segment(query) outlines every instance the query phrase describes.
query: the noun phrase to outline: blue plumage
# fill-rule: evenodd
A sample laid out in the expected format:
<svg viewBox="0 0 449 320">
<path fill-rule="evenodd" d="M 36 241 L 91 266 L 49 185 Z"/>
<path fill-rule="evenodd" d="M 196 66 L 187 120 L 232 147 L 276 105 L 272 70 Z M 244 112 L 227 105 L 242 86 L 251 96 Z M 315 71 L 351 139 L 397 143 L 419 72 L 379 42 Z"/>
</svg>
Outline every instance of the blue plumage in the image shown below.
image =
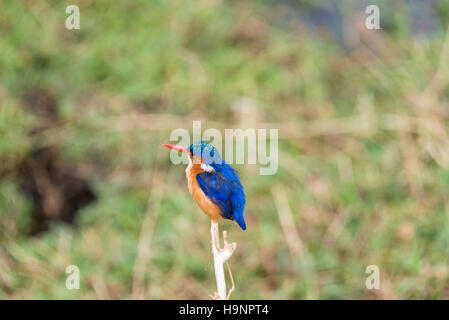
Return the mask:
<svg viewBox="0 0 449 320">
<path fill-rule="evenodd" d="M 245 204 L 245 197 L 244 190 L 240 182 L 237 171 L 230 166 L 226 161 L 222 160 L 219 154 L 214 147 L 204 142 L 198 142 L 191 145 L 189 148 L 190 153 L 203 157 L 203 162 L 212 167 L 214 171 L 201 173 L 197 175 L 197 180 L 201 189 L 210 200 L 220 208 L 221 216 L 226 219 L 235 220 L 243 230 L 247 230 L 243 215 Z"/>
</svg>

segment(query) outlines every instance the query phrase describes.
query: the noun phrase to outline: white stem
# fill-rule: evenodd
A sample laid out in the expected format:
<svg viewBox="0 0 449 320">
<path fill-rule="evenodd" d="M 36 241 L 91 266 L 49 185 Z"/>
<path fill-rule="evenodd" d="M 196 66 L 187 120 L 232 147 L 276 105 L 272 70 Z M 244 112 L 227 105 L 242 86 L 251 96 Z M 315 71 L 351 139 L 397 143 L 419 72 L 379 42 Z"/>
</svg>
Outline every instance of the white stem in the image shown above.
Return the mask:
<svg viewBox="0 0 449 320">
<path fill-rule="evenodd" d="M 236 248 L 237 244 L 235 243 L 228 244 L 227 241 L 226 231 L 223 232 L 224 243 L 224 247 L 222 250 L 220 247 L 219 232 L 218 222 L 211 222 L 211 230 L 212 248 L 212 252 L 214 260 L 214 266 L 217 288 L 215 298 L 222 300 L 227 300 L 226 289 L 226 285 L 223 264 L 231 257 L 233 253 Z"/>
</svg>

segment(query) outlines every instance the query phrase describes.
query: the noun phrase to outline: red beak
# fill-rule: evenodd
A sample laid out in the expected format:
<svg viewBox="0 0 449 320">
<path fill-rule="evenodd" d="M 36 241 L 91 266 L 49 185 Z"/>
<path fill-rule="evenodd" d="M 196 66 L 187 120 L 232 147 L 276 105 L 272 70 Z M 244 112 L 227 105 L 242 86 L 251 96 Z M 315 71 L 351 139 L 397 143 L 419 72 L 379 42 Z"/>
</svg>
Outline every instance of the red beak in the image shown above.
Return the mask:
<svg viewBox="0 0 449 320">
<path fill-rule="evenodd" d="M 183 146 L 177 145 L 167 144 L 163 144 L 163 146 L 164 146 L 171 149 L 177 150 L 177 151 L 185 153 L 189 155 L 189 153 L 187 149 L 188 148 Z"/>
</svg>

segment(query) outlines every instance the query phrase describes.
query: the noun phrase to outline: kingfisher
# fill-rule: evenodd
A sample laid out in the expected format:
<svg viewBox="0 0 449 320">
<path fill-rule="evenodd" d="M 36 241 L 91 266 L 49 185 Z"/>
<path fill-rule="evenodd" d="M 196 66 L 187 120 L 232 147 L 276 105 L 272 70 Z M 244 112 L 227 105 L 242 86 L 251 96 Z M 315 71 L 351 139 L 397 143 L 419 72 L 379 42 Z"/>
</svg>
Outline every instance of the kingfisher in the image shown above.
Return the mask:
<svg viewBox="0 0 449 320">
<path fill-rule="evenodd" d="M 209 144 L 201 141 L 202 142 L 195 142 L 188 147 L 179 145 L 165 144 L 163 146 L 185 153 L 188 156 L 189 164 L 186 169 L 186 174 L 189 192 L 199 207 L 211 220 L 213 224 L 217 224 L 219 219 L 222 218 L 236 221 L 242 230 L 246 230 L 246 226 L 243 214 L 245 206 L 245 194 L 238 175 L 237 171 L 229 165 L 226 161 L 222 159 L 216 148 Z"/>
</svg>

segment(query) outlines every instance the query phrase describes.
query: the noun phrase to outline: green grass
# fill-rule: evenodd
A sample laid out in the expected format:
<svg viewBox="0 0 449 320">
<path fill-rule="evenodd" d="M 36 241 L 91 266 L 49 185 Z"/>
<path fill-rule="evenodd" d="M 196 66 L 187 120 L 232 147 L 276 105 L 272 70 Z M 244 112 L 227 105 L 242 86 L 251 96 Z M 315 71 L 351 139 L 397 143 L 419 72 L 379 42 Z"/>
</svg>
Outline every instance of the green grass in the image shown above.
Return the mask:
<svg viewBox="0 0 449 320">
<path fill-rule="evenodd" d="M 207 298 L 215 289 L 212 265 L 205 269 L 209 253 L 209 221 L 198 209 L 188 194 L 183 166 L 173 166 L 162 143 L 169 143 L 169 133 L 180 126 L 191 130 L 191 119 L 201 119 L 204 129 L 217 124 L 224 128 L 239 127 L 240 115 L 233 105 L 242 95 L 257 101 L 257 123 L 274 123 L 279 130 L 279 170 L 275 176 L 260 176 L 254 166 L 238 166 L 247 197 L 246 217 L 248 230 L 243 232 L 228 220 L 220 225 L 239 246 L 230 262 L 236 283 L 235 299 L 298 299 L 449 298 L 449 224 L 447 198 L 449 183 L 449 134 L 447 109 L 449 94 L 448 42 L 445 27 L 426 37 L 413 37 L 404 11 L 389 12 L 386 30 L 369 32 L 349 53 L 328 36 L 310 33 L 307 28 L 290 26 L 270 4 L 205 0 L 196 2 L 156 1 L 119 2 L 95 1 L 9 1 L 0 5 L 0 175 L 0 298 L 66 298 L 131 298 L 140 289 L 148 299 Z M 56 147 L 62 160 L 72 164 L 92 185 L 98 200 L 78 212 L 75 226 L 54 220 L 48 231 L 30 238 L 33 203 L 20 190 L 18 166 L 37 147 Z M 273 198 L 275 185 L 284 188 L 303 250 L 292 255 L 279 219 L 280 210 Z M 46 90 L 55 100 L 58 120 L 50 122 L 25 107 L 24 96 L 34 89 Z M 65 6 L 78 3 L 81 10 L 81 30 L 65 30 Z M 365 267 L 378 264 L 381 272 L 381 290 L 372 291 L 365 289 Z M 81 290 L 65 289 L 65 268 L 72 263 L 81 268 Z M 127 117 L 132 114 L 153 114 L 156 120 L 136 124 Z M 447 25 L 448 8 L 441 3 L 442 26 Z"/>
</svg>

